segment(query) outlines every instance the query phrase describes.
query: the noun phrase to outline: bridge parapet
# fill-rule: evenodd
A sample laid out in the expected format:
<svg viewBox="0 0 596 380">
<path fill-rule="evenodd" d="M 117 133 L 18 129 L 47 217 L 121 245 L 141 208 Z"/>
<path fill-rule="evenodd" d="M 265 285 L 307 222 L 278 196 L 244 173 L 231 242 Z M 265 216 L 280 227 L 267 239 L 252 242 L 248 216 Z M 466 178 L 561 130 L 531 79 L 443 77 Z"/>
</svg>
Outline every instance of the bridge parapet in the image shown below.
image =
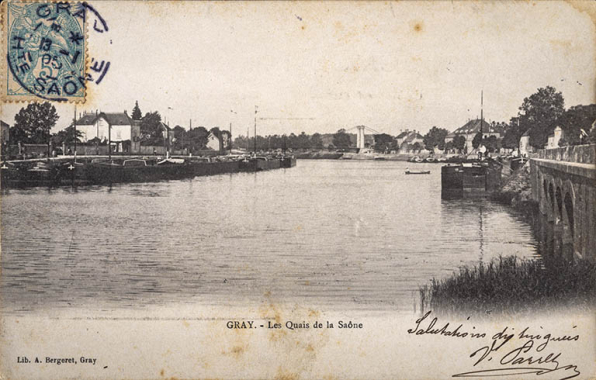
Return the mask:
<svg viewBox="0 0 596 380">
<path fill-rule="evenodd" d="M 590 145 L 584 145 L 570 146 L 552 149 L 542 149 L 537 152 L 537 157 L 543 159 L 571 162 L 596 164 L 596 145 L 592 144 Z"/>
<path fill-rule="evenodd" d="M 568 252 L 576 258 L 586 258 L 592 261 L 596 261 L 596 167 L 594 163 L 575 162 L 553 159 L 532 158 L 530 162 L 532 195 L 533 199 L 538 203 L 540 211 L 559 233 L 563 244 Z M 585 159 L 593 159 L 587 148 L 582 147 L 581 152 L 574 152 L 570 150 L 561 151 L 557 149 L 549 150 L 558 152 L 550 152 L 551 157 Z M 594 149 L 593 145 L 588 147 Z"/>
</svg>

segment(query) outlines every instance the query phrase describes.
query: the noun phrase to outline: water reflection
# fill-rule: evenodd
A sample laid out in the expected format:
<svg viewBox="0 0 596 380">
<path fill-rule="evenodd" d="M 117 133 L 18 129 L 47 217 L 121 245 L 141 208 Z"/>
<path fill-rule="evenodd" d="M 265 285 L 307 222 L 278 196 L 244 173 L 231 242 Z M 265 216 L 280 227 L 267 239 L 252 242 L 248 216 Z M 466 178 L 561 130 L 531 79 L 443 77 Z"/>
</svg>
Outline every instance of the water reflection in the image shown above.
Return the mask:
<svg viewBox="0 0 596 380">
<path fill-rule="evenodd" d="M 439 165 L 419 164 L 421 170 L 430 170 L 432 174 L 424 176 L 405 176 L 406 163 L 385 161 L 349 162 L 351 161 L 300 161 L 296 168 L 264 172 L 214 176 L 167 182 L 124 184 L 78 188 L 12 190 L 2 193 L 2 288 L 3 306 L 7 311 L 38 310 L 75 307 L 114 309 L 174 303 L 234 305 L 255 304 L 263 299 L 320 306 L 329 309 L 412 310 L 412 293 L 431 278 L 448 276 L 461 265 L 471 265 L 503 255 L 535 256 L 536 244 L 527 221 L 503 206 L 483 200 L 441 200 Z"/>
</svg>

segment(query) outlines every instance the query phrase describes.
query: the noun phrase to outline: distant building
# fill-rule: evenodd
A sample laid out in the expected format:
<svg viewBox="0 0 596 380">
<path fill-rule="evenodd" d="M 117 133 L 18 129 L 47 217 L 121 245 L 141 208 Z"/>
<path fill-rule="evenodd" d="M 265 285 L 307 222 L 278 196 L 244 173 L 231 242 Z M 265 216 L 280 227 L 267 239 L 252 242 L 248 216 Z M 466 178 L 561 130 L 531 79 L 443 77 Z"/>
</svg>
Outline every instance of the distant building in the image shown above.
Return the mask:
<svg viewBox="0 0 596 380">
<path fill-rule="evenodd" d="M 135 153 L 140 151 L 140 121 L 134 120 L 127 115 L 126 110 L 122 113 L 109 113 L 103 112 L 97 113 L 84 113 L 82 117 L 76 121 L 76 125 L 77 131 L 80 131 L 82 135 L 81 139 L 83 143 L 96 139 L 103 141 L 111 140 L 114 151 L 121 152 L 131 152 Z"/>
<path fill-rule="evenodd" d="M 220 130 L 217 128 L 213 128 L 209 133 L 207 137 L 207 141 L 206 146 L 209 149 L 220 151 L 226 150 L 230 149 L 231 136 L 229 131 L 224 130 Z"/>
<path fill-rule="evenodd" d="M 210 132 L 207 138 L 206 148 L 214 150 L 219 151 L 221 151 L 223 147 L 223 146 L 222 142 L 219 136 L 218 136 L 212 132 Z"/>
<path fill-rule="evenodd" d="M 160 121 L 159 125 L 164 141 L 164 146 L 169 147 L 171 147 L 173 142 L 174 137 L 174 133 L 173 133 L 171 128 L 166 124 Z"/>
<path fill-rule="evenodd" d="M 545 147 L 545 149 L 551 149 L 558 148 L 560 140 L 564 138 L 564 133 L 562 129 L 558 125 L 554 130 L 548 137 L 547 143 Z"/>
<path fill-rule="evenodd" d="M 521 137 L 519 143 L 519 152 L 520 156 L 524 157 L 526 156 L 533 151 L 532 147 L 529 142 L 530 140 L 530 129 L 528 129 Z"/>
<path fill-rule="evenodd" d="M 482 130 L 483 138 L 489 138 L 490 136 L 494 136 L 498 139 L 501 139 L 502 135 L 502 131 L 494 127 L 484 120 L 479 119 L 475 119 L 469 121 L 461 127 L 457 129 L 451 133 L 447 135 L 445 142 L 453 141 L 454 137 L 458 135 L 464 136 L 466 140 L 466 147 L 468 152 L 471 152 L 473 149 L 473 145 L 472 143 L 475 136 Z"/>
<path fill-rule="evenodd" d="M 411 131 L 407 129 L 400 133 L 396 138 L 398 149 L 400 153 L 406 153 L 411 151 L 417 142 L 423 150 L 424 147 L 423 136 L 415 130 Z"/>
</svg>

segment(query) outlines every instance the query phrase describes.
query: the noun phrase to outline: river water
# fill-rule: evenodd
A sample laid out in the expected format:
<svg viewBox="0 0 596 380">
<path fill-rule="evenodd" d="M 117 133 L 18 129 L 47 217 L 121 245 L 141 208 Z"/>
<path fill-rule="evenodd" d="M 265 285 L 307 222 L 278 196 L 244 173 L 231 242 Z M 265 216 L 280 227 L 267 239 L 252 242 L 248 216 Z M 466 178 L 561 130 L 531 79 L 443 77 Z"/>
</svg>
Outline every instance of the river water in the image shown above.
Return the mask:
<svg viewBox="0 0 596 380">
<path fill-rule="evenodd" d="M 511 209 L 485 200 L 441 200 L 440 165 L 384 161 L 300 160 L 295 168 L 255 173 L 243 173 L 194 178 L 190 180 L 77 188 L 11 190 L 2 192 L 2 307 L 6 313 L 31 313 L 74 308 L 106 311 L 166 307 L 171 304 L 239 306 L 269 301 L 322 307 L 331 310 L 413 310 L 419 286 L 429 283 L 430 278 L 446 278 L 463 265 L 473 265 L 503 255 L 534 257 L 537 253 L 537 245 L 529 224 Z M 414 170 L 431 170 L 431 175 L 404 175 L 409 164 Z"/>
</svg>

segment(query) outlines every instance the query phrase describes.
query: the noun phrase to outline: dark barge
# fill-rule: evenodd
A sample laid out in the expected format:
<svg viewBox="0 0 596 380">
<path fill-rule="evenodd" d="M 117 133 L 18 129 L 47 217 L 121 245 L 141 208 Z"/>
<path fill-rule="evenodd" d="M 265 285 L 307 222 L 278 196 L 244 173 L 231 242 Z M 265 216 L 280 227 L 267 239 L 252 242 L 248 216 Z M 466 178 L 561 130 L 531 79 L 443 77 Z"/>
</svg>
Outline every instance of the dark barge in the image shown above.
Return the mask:
<svg viewBox="0 0 596 380">
<path fill-rule="evenodd" d="M 281 168 L 283 158 L 272 158 L 247 160 L 248 165 L 238 157 L 194 158 L 169 158 L 165 159 L 156 157 L 100 158 L 94 158 L 84 157 L 77 160 L 69 159 L 6 162 L 1 166 L 1 180 L 0 185 L 4 188 L 14 188 L 43 186 L 96 185 L 116 183 L 139 182 L 151 182 L 165 180 L 175 180 L 203 176 L 230 173 L 236 173 L 242 171 L 260 171 Z"/>
<path fill-rule="evenodd" d="M 485 161 L 478 161 L 468 162 L 456 165 L 446 165 L 441 168 L 441 190 L 443 198 L 448 198 L 474 196 L 488 196 L 494 191 L 498 190 L 501 185 L 501 180 L 502 164 L 493 160 L 487 160 Z"/>
</svg>

